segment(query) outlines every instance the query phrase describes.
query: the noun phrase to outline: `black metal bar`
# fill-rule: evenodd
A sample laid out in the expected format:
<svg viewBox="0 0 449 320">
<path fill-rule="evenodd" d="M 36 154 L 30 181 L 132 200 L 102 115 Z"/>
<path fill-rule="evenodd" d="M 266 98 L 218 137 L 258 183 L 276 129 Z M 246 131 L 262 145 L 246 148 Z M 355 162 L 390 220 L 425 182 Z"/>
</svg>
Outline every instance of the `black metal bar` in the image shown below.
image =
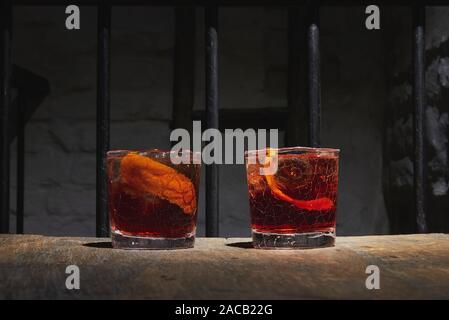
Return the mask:
<svg viewBox="0 0 449 320">
<path fill-rule="evenodd" d="M 111 16 L 111 7 L 104 1 L 98 6 L 98 33 L 97 72 L 97 185 L 96 222 L 96 233 L 97 237 L 107 237 L 109 234 L 109 227 L 107 193 L 107 163 L 106 154 L 109 149 L 109 135 L 110 113 L 110 38 Z"/>
<path fill-rule="evenodd" d="M 186 7 L 179 7 L 175 8 L 175 37 L 174 60 L 173 91 L 173 109 L 172 116 L 173 120 L 171 124 L 172 129 L 181 128 L 192 129 L 192 113 L 194 101 L 195 67 L 195 38 L 196 28 L 195 7 L 191 6 Z"/>
<path fill-rule="evenodd" d="M 308 80 L 307 84 L 308 90 L 309 125 L 309 146 L 314 147 L 320 147 L 320 133 L 321 111 L 321 86 L 320 63 L 320 42 L 319 19 L 319 6 L 311 1 L 307 6 L 307 23 L 306 27 L 307 37 Z"/>
<path fill-rule="evenodd" d="M 22 94 L 19 89 L 17 97 L 17 181 L 16 204 L 16 234 L 24 234 L 24 187 L 25 189 L 24 180 L 24 171 L 25 137 L 25 117 L 24 106 L 22 102 Z"/>
<path fill-rule="evenodd" d="M 0 71 L 0 138 L 0 233 L 9 233 L 9 218 L 10 210 L 9 206 L 10 168 L 10 155 L 9 132 L 9 114 L 11 99 L 11 24 L 12 8 L 10 0 L 4 0 L 1 4 L 0 22 L 1 26 Z"/>
<path fill-rule="evenodd" d="M 304 16 L 304 11 L 297 6 L 288 7 L 288 71 L 287 84 L 288 115 L 285 115 L 286 123 L 286 146 L 307 145 L 307 122 L 307 112 L 305 94 L 306 81 L 305 77 L 306 63 L 305 54 L 306 42 L 305 31 Z M 269 122 L 276 119 L 275 117 L 265 117 L 265 121 Z M 276 125 L 272 126 L 282 131 L 283 128 Z M 260 116 L 258 111 L 256 115 Z"/>
<path fill-rule="evenodd" d="M 206 53 L 205 57 L 206 75 L 206 124 L 207 128 L 219 128 L 218 84 L 218 8 L 212 5 L 205 8 L 205 37 Z M 206 166 L 206 237 L 215 237 L 219 236 L 219 225 L 218 180 L 219 176 L 218 167 L 215 163 Z"/>
<path fill-rule="evenodd" d="M 425 171 L 424 142 L 424 113 L 426 102 L 425 79 L 425 33 L 424 29 L 425 25 L 425 6 L 418 5 L 413 7 L 414 47 L 414 85 L 413 87 L 414 101 L 414 184 L 415 204 L 417 231 L 421 233 L 427 232 L 427 228 L 425 206 Z"/>
<path fill-rule="evenodd" d="M 300 110 L 300 99 L 301 95 L 300 86 L 300 60 L 301 37 L 300 30 L 300 11 L 298 6 L 288 8 L 288 62 L 287 89 L 288 111 L 289 112 L 287 129 L 285 134 L 286 146 L 296 146 L 300 145 L 299 141 L 299 131 L 302 126 L 298 125 L 298 114 Z"/>
</svg>

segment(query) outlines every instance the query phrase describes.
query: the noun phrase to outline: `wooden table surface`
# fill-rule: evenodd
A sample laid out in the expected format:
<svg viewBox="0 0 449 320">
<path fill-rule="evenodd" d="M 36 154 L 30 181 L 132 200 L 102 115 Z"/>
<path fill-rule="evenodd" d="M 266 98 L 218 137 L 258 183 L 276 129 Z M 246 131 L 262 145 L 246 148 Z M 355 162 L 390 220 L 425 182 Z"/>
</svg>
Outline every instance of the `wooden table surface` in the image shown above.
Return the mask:
<svg viewBox="0 0 449 320">
<path fill-rule="evenodd" d="M 109 239 L 64 237 L 51 237 L 31 235 L 0 235 L 0 299 L 66 299 L 121 298 L 150 299 L 382 299 L 449 299 L 449 234 L 429 234 L 425 235 L 374 236 L 354 237 L 338 237 L 336 246 L 332 248 L 305 250 L 262 250 L 252 249 L 248 238 L 197 238 L 195 248 L 169 251 L 131 251 L 112 249 Z M 65 285 L 67 265 L 78 265 L 80 272 L 80 290 L 68 290 Z M 380 290 L 368 290 L 365 286 L 367 265 L 377 265 L 380 270 Z"/>
</svg>

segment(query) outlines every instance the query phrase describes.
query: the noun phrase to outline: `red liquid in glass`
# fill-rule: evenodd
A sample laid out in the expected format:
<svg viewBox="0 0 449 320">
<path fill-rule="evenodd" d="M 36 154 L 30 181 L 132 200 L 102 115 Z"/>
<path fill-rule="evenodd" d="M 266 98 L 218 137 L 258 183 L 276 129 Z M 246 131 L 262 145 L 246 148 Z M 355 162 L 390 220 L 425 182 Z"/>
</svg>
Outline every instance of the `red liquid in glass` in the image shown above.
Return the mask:
<svg viewBox="0 0 449 320">
<path fill-rule="evenodd" d="M 108 158 L 109 182 L 109 209 L 111 226 L 111 230 L 124 235 L 146 237 L 169 238 L 181 238 L 189 236 L 195 231 L 196 226 L 197 210 L 192 214 L 187 214 L 177 205 L 151 194 L 145 194 L 137 193 L 130 189 L 128 185 L 124 183 L 118 173 L 114 174 L 113 170 L 118 171 L 120 166 L 120 158 Z M 188 165 L 179 165 L 173 166 L 164 159 L 164 164 L 170 166 L 191 179 L 197 191 L 199 176 L 198 170 L 194 170 Z"/>
<path fill-rule="evenodd" d="M 268 177 L 261 175 L 259 171 L 261 164 L 247 164 L 247 173 L 252 228 L 255 232 L 284 234 L 295 233 L 322 232 L 334 232 L 336 221 L 336 209 L 338 174 L 338 157 L 330 154 L 322 155 L 318 153 L 306 153 L 302 154 L 278 154 L 278 171 L 274 176 Z"/>
</svg>

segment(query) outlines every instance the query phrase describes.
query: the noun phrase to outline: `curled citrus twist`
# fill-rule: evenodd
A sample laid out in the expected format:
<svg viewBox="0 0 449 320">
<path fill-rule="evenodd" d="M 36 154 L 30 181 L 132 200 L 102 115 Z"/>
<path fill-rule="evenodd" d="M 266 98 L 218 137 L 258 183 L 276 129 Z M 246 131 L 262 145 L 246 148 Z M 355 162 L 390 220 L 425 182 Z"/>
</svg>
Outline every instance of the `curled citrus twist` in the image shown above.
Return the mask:
<svg viewBox="0 0 449 320">
<path fill-rule="evenodd" d="M 194 214 L 196 210 L 197 205 L 195 188 L 191 180 L 181 173 L 170 167 L 147 157 L 132 153 L 127 155 L 122 159 L 120 169 L 120 175 L 123 182 L 128 188 L 139 195 L 150 194 L 154 195 L 180 207 L 185 214 Z"/>
<path fill-rule="evenodd" d="M 276 181 L 275 174 L 271 175 L 265 175 L 265 179 L 273 194 L 280 200 L 288 202 L 292 204 L 301 209 L 311 211 L 313 210 L 318 211 L 326 211 L 331 209 L 334 204 L 332 200 L 326 197 L 310 200 L 298 200 L 291 197 L 283 192 Z M 272 149 L 268 149 L 267 152 L 268 162 L 268 166 L 270 162 L 272 157 L 277 156 L 276 150 Z"/>
</svg>

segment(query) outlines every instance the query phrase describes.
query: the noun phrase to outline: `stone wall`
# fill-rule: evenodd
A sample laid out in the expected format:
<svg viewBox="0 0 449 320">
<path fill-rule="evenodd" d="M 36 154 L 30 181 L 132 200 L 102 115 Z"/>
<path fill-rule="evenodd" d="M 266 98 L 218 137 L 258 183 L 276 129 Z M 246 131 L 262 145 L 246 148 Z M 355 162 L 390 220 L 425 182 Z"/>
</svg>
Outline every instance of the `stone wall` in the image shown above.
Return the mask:
<svg viewBox="0 0 449 320">
<path fill-rule="evenodd" d="M 416 232 L 415 217 L 406 213 L 414 211 L 413 190 L 413 86 L 412 61 L 412 36 L 410 19 L 392 20 L 394 16 L 407 16 L 408 10 L 403 8 L 393 10 L 390 14 L 390 27 L 395 30 L 388 47 L 391 53 L 388 59 L 393 71 L 389 75 L 389 97 L 388 112 L 389 116 L 386 120 L 386 142 L 384 156 L 385 191 L 390 219 L 392 232 Z M 425 136 L 426 185 L 427 195 L 427 220 L 429 231 L 434 232 L 447 232 L 449 228 L 449 218 L 447 213 L 449 208 L 449 165 L 448 161 L 449 111 L 449 44 L 447 40 L 449 35 L 449 8 L 439 7 L 428 7 L 426 13 L 426 81 Z"/>
<path fill-rule="evenodd" d="M 26 173 L 25 232 L 52 235 L 95 235 L 95 123 L 96 101 L 96 8 L 81 7 L 81 31 L 66 31 L 64 24 L 64 7 L 37 8 L 21 7 L 14 10 L 14 59 L 16 63 L 45 77 L 51 82 L 51 93 L 26 126 Z M 387 24 L 379 31 L 367 31 L 364 27 L 364 7 L 337 8 L 325 6 L 322 10 L 322 73 L 323 111 L 322 115 L 323 145 L 341 149 L 341 164 L 337 234 L 382 234 L 390 231 L 383 195 L 383 128 L 389 93 L 386 59 L 390 53 L 386 45 L 396 27 Z M 112 48 L 112 73 L 111 148 L 169 148 L 169 122 L 172 116 L 172 69 L 174 14 L 172 8 L 135 8 L 122 7 L 113 9 Z M 287 103 L 287 12 L 285 8 L 254 8 L 224 8 L 220 10 L 220 108 L 286 107 Z M 249 215 L 244 167 L 240 165 L 223 165 L 220 170 L 220 216 L 222 236 L 249 236 Z M 204 108 L 204 61 L 203 11 L 198 9 L 195 109 Z M 204 185 L 200 197 L 199 234 L 204 234 Z M 12 202 L 14 206 L 15 179 L 14 153 L 12 161 Z M 305 125 L 305 119 L 298 119 L 298 125 Z M 390 20 L 408 21 L 401 16 Z M 444 15 L 435 19 L 444 21 Z M 442 26 L 434 25 L 435 31 Z"/>
</svg>

